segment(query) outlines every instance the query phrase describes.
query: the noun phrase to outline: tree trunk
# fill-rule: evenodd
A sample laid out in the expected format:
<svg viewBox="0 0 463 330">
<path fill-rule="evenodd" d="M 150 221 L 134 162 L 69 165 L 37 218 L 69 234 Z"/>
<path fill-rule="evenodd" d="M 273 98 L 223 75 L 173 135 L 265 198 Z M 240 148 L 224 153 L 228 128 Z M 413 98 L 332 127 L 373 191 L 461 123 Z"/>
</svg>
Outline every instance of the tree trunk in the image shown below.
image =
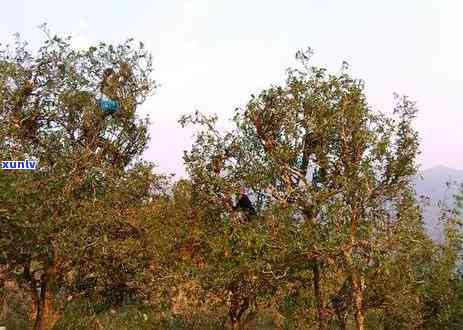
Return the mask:
<svg viewBox="0 0 463 330">
<path fill-rule="evenodd" d="M 353 301 L 354 303 L 355 318 L 356 326 L 357 330 L 364 330 L 364 322 L 363 299 L 363 280 L 361 274 L 360 276 L 355 270 L 352 276 Z"/>
<path fill-rule="evenodd" d="M 358 270 L 354 264 L 353 255 L 353 248 L 355 245 L 355 239 L 360 217 L 359 212 L 358 203 L 350 203 L 353 205 L 352 210 L 351 228 L 350 237 L 349 247 L 344 250 L 344 254 L 350 274 L 352 286 L 352 293 L 354 312 L 356 327 L 357 330 L 364 330 L 364 320 L 363 297 L 363 285 L 364 283 L 362 274 Z"/>
<path fill-rule="evenodd" d="M 50 307 L 46 305 L 45 299 L 45 295 L 47 290 L 46 287 L 46 283 L 42 283 L 42 288 L 41 286 L 40 293 L 37 308 L 34 330 L 45 330 L 49 328 L 48 325 L 49 315 L 45 315 L 50 312 Z"/>
<path fill-rule="evenodd" d="M 350 274 L 351 281 L 352 287 L 352 296 L 353 300 L 354 314 L 356 325 L 356 330 L 364 330 L 364 321 L 363 298 L 363 279 L 362 275 L 358 272 L 353 263 L 352 254 L 352 247 L 351 247 L 344 252 Z"/>
<path fill-rule="evenodd" d="M 42 283 L 42 286 L 40 290 L 40 294 L 35 321 L 34 330 L 48 330 L 52 329 L 55 323 L 56 319 L 56 314 L 53 305 L 54 301 L 54 297 L 51 290 L 49 288 L 49 283 Z"/>
<path fill-rule="evenodd" d="M 232 329 L 243 329 L 246 322 L 245 317 L 246 312 L 249 310 L 254 300 L 253 298 L 253 294 L 241 286 L 248 284 L 241 282 L 244 280 L 238 280 L 232 283 L 231 283 L 228 289 L 230 294 L 229 299 L 229 317 Z"/>
<path fill-rule="evenodd" d="M 325 324 L 323 311 L 324 307 L 324 303 L 322 294 L 321 285 L 319 265 L 318 261 L 315 261 L 312 267 L 313 274 L 314 276 L 313 285 L 314 289 L 314 293 L 316 300 L 318 318 L 319 328 L 321 330 L 325 329 Z"/>
<path fill-rule="evenodd" d="M 3 320 L 6 316 L 6 298 L 7 290 L 5 287 L 5 281 L 2 279 L 0 279 L 0 320 Z"/>
<path fill-rule="evenodd" d="M 335 296 L 331 298 L 330 302 L 333 306 L 338 320 L 339 330 L 347 330 L 347 325 L 348 307 L 352 302 L 352 294 L 350 290 L 352 281 L 350 279 L 346 279 L 342 287 L 335 295 Z"/>
<path fill-rule="evenodd" d="M 229 311 L 230 320 L 232 325 L 232 329 L 241 329 L 242 327 L 243 316 L 244 314 L 247 310 L 249 306 L 249 301 L 248 297 L 243 297 L 238 293 L 240 292 L 232 292 L 231 303 L 231 305 Z"/>
<path fill-rule="evenodd" d="M 31 300 L 31 304 L 29 320 L 31 324 L 34 324 L 34 330 L 35 328 L 35 323 L 38 317 L 39 313 L 39 296 L 37 292 L 37 290 L 34 285 L 36 284 L 32 283 L 31 282 L 30 288 Z"/>
<path fill-rule="evenodd" d="M 40 282 L 40 292 L 38 296 L 36 317 L 34 326 L 34 330 L 51 330 L 53 327 L 57 319 L 57 314 L 54 307 L 54 292 L 56 284 L 55 282 L 58 268 L 58 262 L 55 260 L 46 270 Z"/>
</svg>

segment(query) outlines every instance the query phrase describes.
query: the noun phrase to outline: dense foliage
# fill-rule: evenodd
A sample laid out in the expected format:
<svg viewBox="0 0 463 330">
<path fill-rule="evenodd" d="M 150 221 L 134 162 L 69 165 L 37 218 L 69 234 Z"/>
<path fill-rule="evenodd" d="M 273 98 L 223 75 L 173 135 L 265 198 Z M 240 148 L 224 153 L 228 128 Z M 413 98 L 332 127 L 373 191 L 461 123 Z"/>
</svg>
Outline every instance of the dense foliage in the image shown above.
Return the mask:
<svg viewBox="0 0 463 330">
<path fill-rule="evenodd" d="M 151 58 L 142 45 L 129 41 L 117 46 L 102 43 L 87 50 L 73 50 L 70 38 L 51 37 L 33 54 L 19 38 L 14 46 L 3 46 L 0 55 L 0 160 L 34 160 L 39 163 L 35 171 L 0 171 L 0 321 L 12 328 L 63 329 L 203 328 L 402 329 L 457 329 L 463 326 L 463 281 L 457 267 L 461 265 L 462 241 L 459 210 L 442 210 L 442 220 L 445 225 L 445 241 L 436 243 L 427 236 L 422 223 L 421 201 L 416 197 L 412 180 L 417 172 L 418 136 L 412 125 L 417 112 L 413 101 L 397 96 L 393 116 L 378 112 L 368 105 L 362 81 L 352 78 L 345 66 L 337 75 L 309 65 L 311 50 L 297 52 L 298 67 L 289 70 L 283 86 L 272 86 L 253 96 L 242 109 L 237 109 L 229 132 L 217 129 L 217 118 L 197 113 L 182 117 L 180 124 L 197 126 L 195 142 L 184 158 L 189 178 L 173 182 L 154 172 L 154 167 L 140 158 L 148 142 L 148 119 L 140 119 L 136 111 L 154 89 Z M 104 71 L 112 67 L 117 78 L 108 88 L 121 107 L 116 113 L 104 114 L 97 103 Z M 257 214 L 235 207 L 242 194 L 250 197 Z"/>
</svg>

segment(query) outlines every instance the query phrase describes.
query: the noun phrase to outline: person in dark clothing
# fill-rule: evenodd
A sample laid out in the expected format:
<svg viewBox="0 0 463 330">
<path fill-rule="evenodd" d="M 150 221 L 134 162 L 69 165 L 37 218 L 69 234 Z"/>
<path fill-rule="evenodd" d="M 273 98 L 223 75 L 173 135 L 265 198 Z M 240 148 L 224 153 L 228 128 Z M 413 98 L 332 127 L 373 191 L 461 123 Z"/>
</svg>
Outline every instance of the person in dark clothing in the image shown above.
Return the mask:
<svg viewBox="0 0 463 330">
<path fill-rule="evenodd" d="M 252 203 L 246 193 L 244 189 L 242 189 L 241 192 L 240 197 L 236 205 L 235 207 L 234 205 L 234 210 L 242 210 L 249 214 L 254 216 L 258 214 L 257 213 Z"/>
</svg>

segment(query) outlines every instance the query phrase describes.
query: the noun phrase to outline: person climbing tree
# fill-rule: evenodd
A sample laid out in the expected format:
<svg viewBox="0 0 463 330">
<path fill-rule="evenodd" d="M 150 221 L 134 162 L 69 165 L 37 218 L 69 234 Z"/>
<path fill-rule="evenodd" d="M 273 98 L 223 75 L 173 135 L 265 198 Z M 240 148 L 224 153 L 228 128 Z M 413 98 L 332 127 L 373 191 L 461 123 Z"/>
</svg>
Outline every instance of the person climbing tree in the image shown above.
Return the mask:
<svg viewBox="0 0 463 330">
<path fill-rule="evenodd" d="M 133 83 L 132 78 L 134 73 L 128 63 L 122 62 L 117 73 L 113 68 L 106 68 L 103 73 L 103 77 L 100 86 L 100 91 L 101 95 L 98 101 L 100 107 L 105 115 L 112 114 L 117 112 L 126 115 L 130 115 L 133 111 L 135 105 L 133 97 L 133 90 L 131 90 Z"/>
<path fill-rule="evenodd" d="M 10 118 L 11 122 L 14 126 L 17 133 L 20 138 L 26 141 L 34 140 L 38 131 L 42 124 L 44 118 L 39 113 L 39 101 L 40 87 L 37 81 L 37 77 L 33 77 L 32 70 L 26 70 L 25 73 L 26 78 L 17 89 L 8 96 L 7 97 L 7 103 L 10 110 Z"/>
<path fill-rule="evenodd" d="M 26 104 L 28 99 L 31 95 L 34 89 L 35 85 L 34 79 L 32 79 L 32 72 L 26 72 L 26 80 L 22 83 L 20 87 L 10 94 L 9 99 L 10 106 L 12 118 L 12 120 L 17 128 L 19 129 L 24 118 L 22 114 L 23 109 Z"/>
<path fill-rule="evenodd" d="M 246 192 L 245 188 L 242 188 L 240 193 L 240 197 L 236 205 L 234 206 L 234 210 L 239 210 L 243 211 L 249 215 L 253 215 L 253 216 L 257 215 L 257 213 L 252 203 L 246 193 Z"/>
<path fill-rule="evenodd" d="M 22 110 L 24 105 L 27 100 L 27 98 L 31 95 L 34 88 L 35 84 L 33 79 L 27 79 L 23 84 L 22 88 L 21 86 L 14 94 L 13 97 L 13 110 L 16 114 Z"/>
<path fill-rule="evenodd" d="M 111 68 L 106 68 L 103 73 L 102 81 L 100 84 L 100 90 L 101 96 L 99 100 L 99 105 L 105 115 L 112 114 L 119 110 L 119 104 L 116 98 L 116 75 L 115 71 Z"/>
</svg>

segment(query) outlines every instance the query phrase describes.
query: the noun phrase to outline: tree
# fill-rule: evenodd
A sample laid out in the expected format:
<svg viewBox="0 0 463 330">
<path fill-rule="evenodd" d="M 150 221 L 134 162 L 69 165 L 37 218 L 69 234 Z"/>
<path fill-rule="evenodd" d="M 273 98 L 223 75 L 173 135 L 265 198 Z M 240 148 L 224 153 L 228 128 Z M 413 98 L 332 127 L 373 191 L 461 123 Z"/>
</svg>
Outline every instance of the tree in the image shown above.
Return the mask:
<svg viewBox="0 0 463 330">
<path fill-rule="evenodd" d="M 418 151 L 417 135 L 412 126 L 416 111 L 415 104 L 405 97 L 397 97 L 393 118 L 374 111 L 367 104 L 362 81 L 351 78 L 344 67 L 340 74 L 328 74 L 326 70 L 308 66 L 311 50 L 296 53 L 302 67 L 289 71 L 285 86 L 274 86 L 253 97 L 244 109 L 238 109 L 234 118 L 235 130 L 222 133 L 215 127 L 216 118 L 207 118 L 198 113 L 194 116 L 184 117 L 182 123 L 195 123 L 203 127 L 190 153 L 186 154 L 185 160 L 196 190 L 205 196 L 211 204 L 209 208 L 216 210 L 214 220 L 224 225 L 231 213 L 229 196 L 241 185 L 249 187 L 257 197 L 262 209 L 283 209 L 289 216 L 278 219 L 292 235 L 280 236 L 279 252 L 286 256 L 286 278 L 311 270 L 313 276 L 304 278 L 312 281 L 319 328 L 324 328 L 328 317 L 335 309 L 326 298 L 337 293 L 343 287 L 350 291 L 348 305 L 352 304 L 356 328 L 363 329 L 369 303 L 365 300 L 370 292 L 366 280 L 370 272 L 381 271 L 384 260 L 391 252 L 391 238 L 396 244 L 395 249 L 403 248 L 396 233 L 411 235 L 423 232 L 411 180 L 416 171 L 415 157 Z M 324 286 L 324 279 L 335 271 L 338 275 L 334 283 L 339 283 L 337 289 L 330 285 L 331 294 Z M 266 236 L 264 246 L 271 246 L 272 239 Z M 272 271 L 279 263 L 265 263 Z M 227 240 L 223 232 L 221 238 Z"/>
<path fill-rule="evenodd" d="M 39 162 L 35 171 L 0 171 L 0 268 L 5 275 L 30 293 L 35 315 L 35 329 L 51 329 L 65 302 L 88 289 L 100 294 L 138 290 L 137 282 L 143 275 L 150 257 L 145 245 L 142 220 L 137 216 L 138 209 L 162 186 L 163 178 L 152 174 L 152 165 L 141 161 L 139 157 L 145 148 L 148 140 L 147 130 L 148 120 L 140 120 L 134 111 L 154 89 L 154 83 L 150 76 L 153 62 L 141 43 L 137 46 L 131 39 L 117 47 L 103 43 L 85 50 L 72 49 L 71 39 L 54 36 L 43 26 L 47 39 L 34 55 L 18 36 L 13 46 L 4 46 L 0 53 L 0 121 L 0 158 L 5 161 L 26 159 Z M 123 75 L 123 68 L 130 68 L 130 75 L 119 81 L 117 99 L 121 108 L 116 114 L 105 116 L 97 105 L 97 93 L 103 70 L 110 66 Z"/>
</svg>

